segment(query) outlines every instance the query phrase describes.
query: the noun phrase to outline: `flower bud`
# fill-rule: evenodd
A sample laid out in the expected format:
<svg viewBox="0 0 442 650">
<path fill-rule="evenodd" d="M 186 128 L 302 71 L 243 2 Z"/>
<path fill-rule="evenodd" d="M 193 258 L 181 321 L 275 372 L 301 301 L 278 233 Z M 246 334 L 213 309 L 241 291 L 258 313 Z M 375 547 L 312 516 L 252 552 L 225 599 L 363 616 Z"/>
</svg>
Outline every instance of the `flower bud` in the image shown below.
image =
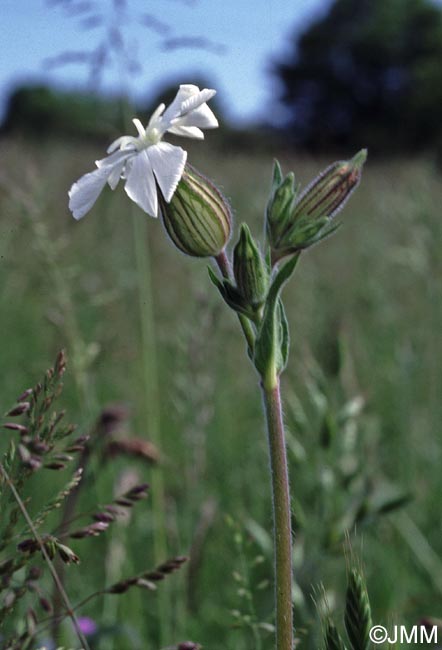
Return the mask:
<svg viewBox="0 0 442 650">
<path fill-rule="evenodd" d="M 293 178 L 289 175 L 278 183 L 278 174 L 274 173 L 273 192 L 267 211 L 267 232 L 272 251 L 273 263 L 283 257 L 309 247 L 333 232 L 338 225 L 331 224 L 332 218 L 342 209 L 360 181 L 362 168 L 368 154 L 364 148 L 350 160 L 335 162 L 320 174 L 295 200 L 296 190 L 293 185 Z"/>
<path fill-rule="evenodd" d="M 25 413 L 29 410 L 31 406 L 30 402 L 20 402 L 13 408 L 7 413 L 7 416 L 12 417 L 21 415 Z"/>
<path fill-rule="evenodd" d="M 196 257 L 216 257 L 225 248 L 231 233 L 231 214 L 229 204 L 218 189 L 207 179 L 193 168 L 187 165 L 171 201 L 167 203 L 159 192 L 159 198 L 163 223 L 173 243 L 185 254 Z"/>
<path fill-rule="evenodd" d="M 296 194 L 295 178 L 292 171 L 283 179 L 281 169 L 279 163 L 275 160 L 274 165 L 271 195 L 266 208 L 266 224 L 267 234 L 270 242 L 277 242 L 283 234 L 285 230 L 289 226 Z"/>
<path fill-rule="evenodd" d="M 233 265 L 234 275 L 238 291 L 245 304 L 249 305 L 254 309 L 259 308 L 265 300 L 267 294 L 269 279 L 269 275 L 260 251 L 253 238 L 247 225 L 242 223 L 241 227 L 239 240 L 235 247 L 233 255 Z"/>
<path fill-rule="evenodd" d="M 297 201 L 292 216 L 293 220 L 307 215 L 312 219 L 319 219 L 324 217 L 331 218 L 343 207 L 350 196 L 360 182 L 362 167 L 367 157 L 367 152 L 364 148 L 349 161 L 336 162 L 323 171 L 303 192 Z"/>
<path fill-rule="evenodd" d="M 77 564 L 80 562 L 80 558 L 66 545 L 62 544 L 57 541 L 56 545 L 58 552 L 61 559 L 65 564 Z"/>
</svg>

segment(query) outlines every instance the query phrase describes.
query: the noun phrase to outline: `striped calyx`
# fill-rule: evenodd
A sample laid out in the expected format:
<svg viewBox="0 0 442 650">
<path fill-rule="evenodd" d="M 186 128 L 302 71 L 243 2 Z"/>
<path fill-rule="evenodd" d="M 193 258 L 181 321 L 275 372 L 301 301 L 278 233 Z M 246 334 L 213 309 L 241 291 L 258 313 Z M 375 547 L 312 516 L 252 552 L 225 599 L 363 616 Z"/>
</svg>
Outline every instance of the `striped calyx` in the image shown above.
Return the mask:
<svg viewBox="0 0 442 650">
<path fill-rule="evenodd" d="M 323 217 L 331 218 L 342 208 L 360 181 L 362 168 L 367 156 L 366 150 L 362 150 L 350 160 L 338 162 L 331 165 L 318 176 L 302 193 L 296 203 L 292 216 L 294 220 L 306 215 L 312 219 L 319 219 Z"/>
<path fill-rule="evenodd" d="M 327 168 L 307 186 L 305 190 L 298 196 L 293 176 L 289 174 L 283 179 L 279 166 L 275 168 L 271 197 L 267 207 L 266 222 L 267 235 L 272 249 L 272 259 L 274 263 L 286 256 L 307 248 L 333 232 L 338 226 L 331 220 L 343 207 L 360 182 L 362 169 L 368 155 L 364 148 L 350 160 L 335 162 Z"/>
<path fill-rule="evenodd" d="M 190 166 L 186 165 L 184 173 L 170 202 L 166 202 L 159 192 L 159 197 L 162 219 L 167 232 L 174 244 L 185 254 L 196 257 L 217 257 L 225 247 L 230 237 L 231 231 L 231 213 L 229 204 L 218 189 L 206 178 Z"/>
<path fill-rule="evenodd" d="M 259 308 L 264 302 L 267 294 L 269 282 L 269 275 L 260 251 L 252 236 L 248 226 L 242 223 L 238 242 L 235 247 L 233 257 L 233 269 L 237 288 L 245 304 L 249 306 L 253 309 Z"/>
</svg>

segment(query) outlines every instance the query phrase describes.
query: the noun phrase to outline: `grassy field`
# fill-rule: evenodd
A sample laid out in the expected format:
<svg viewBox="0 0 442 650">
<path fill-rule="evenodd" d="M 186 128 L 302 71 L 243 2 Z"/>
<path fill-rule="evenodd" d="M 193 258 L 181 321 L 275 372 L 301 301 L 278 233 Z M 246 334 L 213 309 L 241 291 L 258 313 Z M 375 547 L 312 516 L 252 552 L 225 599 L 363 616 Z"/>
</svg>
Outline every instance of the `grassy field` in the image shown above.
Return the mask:
<svg viewBox="0 0 442 650">
<path fill-rule="evenodd" d="M 190 637 L 209 649 L 264 650 L 272 648 L 271 517 L 266 441 L 255 372 L 244 360 L 244 346 L 235 317 L 225 307 L 209 281 L 206 262 L 183 257 L 167 240 L 161 225 L 130 206 L 122 190 L 104 192 L 93 211 L 78 224 L 67 211 L 67 188 L 102 155 L 98 147 L 50 142 L 36 144 L 18 140 L 3 140 L 0 182 L 0 299 L 2 340 L 0 348 L 0 404 L 5 412 L 21 390 L 35 383 L 61 347 L 67 350 L 69 366 L 61 403 L 82 434 L 91 431 L 103 408 L 117 402 L 129 410 L 120 435 L 155 440 L 161 459 L 156 466 L 142 459 L 94 457 L 90 465 L 90 477 L 81 494 L 81 511 L 107 501 L 135 478 L 151 483 L 151 499 L 135 508 L 130 521 L 115 525 L 104 537 L 72 543 L 83 563 L 67 569 L 66 589 L 74 602 L 100 587 L 171 556 L 192 553 L 190 565 L 160 585 L 157 593 L 140 590 L 93 601 L 80 612 L 97 620 L 100 632 L 90 643 L 95 650 L 157 650 Z M 290 365 L 283 382 L 292 482 L 295 534 L 295 620 L 304 648 L 317 648 L 320 629 L 312 596 L 323 606 L 322 583 L 330 611 L 340 618 L 345 596 L 345 531 L 350 528 L 352 549 L 365 568 L 375 623 L 414 624 L 424 617 L 441 615 L 442 555 L 440 496 L 442 490 L 440 425 L 442 384 L 441 189 L 440 176 L 430 161 L 369 162 L 360 187 L 343 212 L 344 226 L 334 237 L 305 254 L 285 295 L 292 332 Z M 236 225 L 245 220 L 259 237 L 272 166 L 271 157 L 210 153 L 209 143 L 192 148 L 190 162 L 218 183 L 233 204 Z M 282 155 L 281 164 L 305 183 L 331 161 Z M 64 482 L 60 473 L 40 473 L 36 489 L 43 500 Z M 139 275 L 141 242 L 151 270 L 151 295 L 145 294 L 148 277 Z M 140 302 L 150 310 L 142 335 Z M 400 510 L 392 507 L 403 498 L 406 503 Z"/>
</svg>

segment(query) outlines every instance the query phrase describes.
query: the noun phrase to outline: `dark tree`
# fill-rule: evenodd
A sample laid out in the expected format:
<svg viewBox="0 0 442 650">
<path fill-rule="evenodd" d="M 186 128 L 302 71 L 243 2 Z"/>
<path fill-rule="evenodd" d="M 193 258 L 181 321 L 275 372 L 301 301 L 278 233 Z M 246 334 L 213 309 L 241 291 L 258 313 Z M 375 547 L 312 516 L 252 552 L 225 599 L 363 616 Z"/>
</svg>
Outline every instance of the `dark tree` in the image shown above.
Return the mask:
<svg viewBox="0 0 442 650">
<path fill-rule="evenodd" d="M 439 7 L 428 0 L 335 0 L 327 15 L 310 26 L 304 34 L 293 38 L 290 55 L 274 67 L 281 89 L 280 101 L 288 112 L 288 122 L 298 142 L 317 147 L 343 145 L 351 142 L 352 146 L 366 145 L 383 152 L 422 148 L 441 138 L 442 80 L 442 13 Z"/>
</svg>

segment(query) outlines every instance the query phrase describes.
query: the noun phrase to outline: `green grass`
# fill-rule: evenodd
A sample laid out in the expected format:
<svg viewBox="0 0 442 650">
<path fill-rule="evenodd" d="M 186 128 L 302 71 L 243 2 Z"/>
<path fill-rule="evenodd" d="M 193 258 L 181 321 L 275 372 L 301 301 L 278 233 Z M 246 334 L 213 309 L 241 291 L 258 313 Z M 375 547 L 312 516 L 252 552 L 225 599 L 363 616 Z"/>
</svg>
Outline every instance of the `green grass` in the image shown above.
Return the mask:
<svg viewBox="0 0 442 650">
<path fill-rule="evenodd" d="M 295 621 L 303 630 L 316 626 L 310 588 L 324 582 L 330 606 L 342 612 L 346 562 L 340 544 L 327 544 L 322 529 L 347 513 L 353 492 L 339 484 L 337 469 L 345 454 L 342 446 L 354 432 L 335 430 L 331 447 L 320 447 L 324 393 L 335 406 L 356 395 L 363 395 L 367 404 L 355 427 L 356 440 L 348 460 L 357 463 L 375 492 L 388 484 L 412 493 L 413 499 L 402 511 L 366 522 L 352 544 L 365 566 L 375 623 L 386 623 L 393 615 L 402 625 L 439 614 L 442 538 L 440 534 L 442 373 L 439 357 L 442 342 L 440 177 L 428 160 L 371 163 L 369 159 L 361 185 L 342 214 L 344 225 L 337 235 L 304 255 L 285 296 L 292 332 L 291 360 L 284 382 L 287 421 L 293 438 L 290 453 L 296 522 L 295 567 L 305 598 L 296 597 Z M 156 469 L 140 462 L 120 459 L 95 466 L 96 488 L 83 492 L 82 507 L 105 499 L 128 468 L 150 482 L 153 472 L 162 472 L 166 495 L 165 514 L 169 555 L 189 553 L 197 529 L 206 531 L 190 581 L 185 571 L 166 581 L 173 612 L 165 624 L 170 644 L 189 637 L 212 649 L 254 650 L 257 644 L 252 625 L 237 629 L 231 610 L 250 613 L 240 577 L 247 573 L 257 621 L 271 621 L 272 587 L 257 587 L 273 574 L 268 544 L 271 522 L 266 443 L 255 370 L 244 361 L 244 346 L 235 317 L 221 303 L 208 278 L 205 261 L 190 260 L 173 249 L 159 222 L 149 220 L 161 403 L 163 461 Z M 143 419 L 145 399 L 142 380 L 137 280 L 131 218 L 148 219 L 140 211 L 133 214 L 123 190 L 105 191 L 93 211 L 77 224 L 67 210 L 67 189 L 103 152 L 86 146 L 48 142 L 38 145 L 19 140 L 2 142 L 4 165 L 0 189 L 0 303 L 2 331 L 0 350 L 0 408 L 5 412 L 20 390 L 36 382 L 60 347 L 66 347 L 70 361 L 63 404 L 82 432 L 89 431 L 102 406 L 117 401 L 129 406 L 131 417 L 126 434 L 150 438 Z M 83 564 L 69 569 L 67 588 L 73 602 L 100 586 L 113 569 L 124 574 L 150 567 L 153 560 L 152 505 L 140 505 L 129 526 L 117 525 L 108 537 L 76 544 Z M 210 153 L 209 141 L 192 149 L 190 161 L 220 185 L 233 204 L 236 226 L 244 219 L 258 237 L 271 174 L 271 158 Z M 115 650 L 158 648 L 158 596 L 142 591 L 95 603 L 85 613 L 115 626 Z M 337 328 L 346 358 L 337 389 L 331 376 L 317 374 L 325 343 Z M 280 163 L 305 183 L 331 161 L 283 156 Z M 263 633 L 263 649 L 273 647 L 270 633 Z M 309 425 L 299 426 L 299 401 Z M 213 520 L 203 515 L 209 503 L 215 504 Z M 54 489 L 49 480 L 39 488 L 48 495 Z M 95 648 L 110 648 L 108 636 Z M 434 550 L 433 565 L 425 542 Z M 239 528 L 226 524 L 229 515 Z M 306 460 L 296 455 L 302 446 Z M 423 535 L 417 536 L 410 519 Z"/>
</svg>

